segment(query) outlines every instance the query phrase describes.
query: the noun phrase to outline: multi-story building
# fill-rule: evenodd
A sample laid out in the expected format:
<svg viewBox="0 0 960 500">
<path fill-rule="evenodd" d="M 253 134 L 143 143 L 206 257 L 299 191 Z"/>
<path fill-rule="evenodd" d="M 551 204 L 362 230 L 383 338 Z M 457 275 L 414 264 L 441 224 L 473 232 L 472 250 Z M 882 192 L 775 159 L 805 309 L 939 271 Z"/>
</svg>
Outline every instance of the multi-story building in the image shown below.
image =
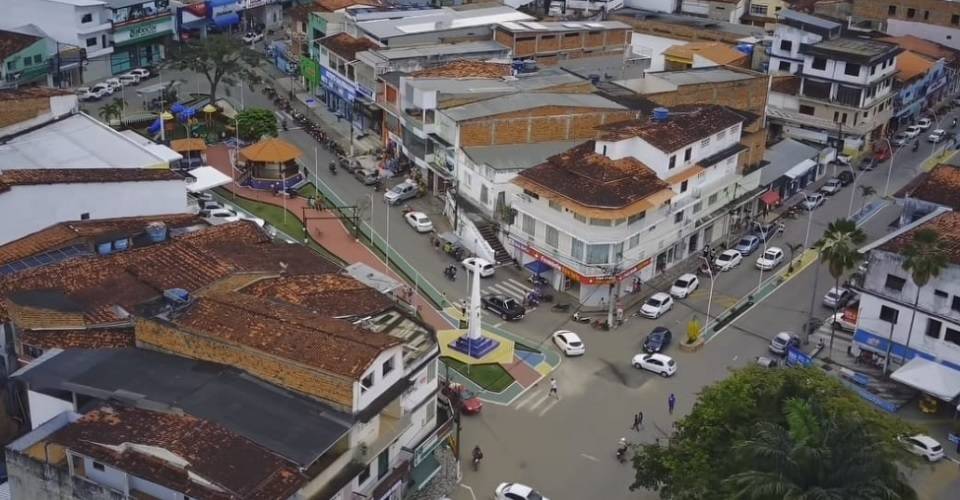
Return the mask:
<svg viewBox="0 0 960 500">
<path fill-rule="evenodd" d="M 887 1 L 867 0 L 853 0 L 852 20 L 855 24 L 866 28 L 879 30 L 895 36 L 908 35 L 914 36 L 960 50 L 960 3 L 949 0 L 891 0 Z"/>
<path fill-rule="evenodd" d="M 38 0 L 34 1 L 0 0 L 0 8 L 4 14 L 0 18 L 0 28 L 10 29 L 30 25 L 36 26 L 54 40 L 57 53 L 63 53 L 69 49 L 82 50 L 84 65 L 81 78 L 80 72 L 69 81 L 65 82 L 73 85 L 105 78 L 111 75 L 110 57 L 114 50 L 111 37 L 112 25 L 112 15 L 105 1 L 95 0 Z M 79 65 L 79 59 L 71 60 L 62 62 L 61 67 L 67 65 Z"/>
<path fill-rule="evenodd" d="M 110 58 L 110 68 L 111 74 L 123 73 L 138 67 L 154 65 L 164 60 L 164 42 L 172 37 L 175 30 L 173 12 L 168 1 L 158 0 L 147 0 L 142 2 L 126 0 L 105 0 L 110 11 L 110 19 L 112 23 L 112 44 L 114 51 Z"/>
<path fill-rule="evenodd" d="M 53 43 L 45 37 L 14 31 L 0 30 L 0 88 L 14 88 L 33 85 L 50 85 L 54 82 L 51 73 L 51 56 L 53 52 Z"/>
<path fill-rule="evenodd" d="M 501 22 L 495 26 L 493 39 L 511 50 L 513 59 L 533 60 L 542 65 L 553 65 L 564 59 L 622 54 L 630 45 L 630 26 L 618 21 L 582 22 Z"/>
<path fill-rule="evenodd" d="M 552 269 L 544 274 L 556 288 L 573 294 L 582 303 L 590 305 L 609 303 L 629 288 L 616 285 L 638 278 L 645 281 L 726 235 L 728 219 L 727 205 L 738 196 L 738 189 L 748 191 L 756 187 L 757 175 L 743 176 L 737 172 L 738 157 L 744 148 L 739 143 L 746 117 L 723 106 L 692 106 L 658 109 L 654 117 L 598 126 L 599 136 L 518 174 L 509 189 L 507 201 L 512 217 L 507 226 L 506 247 L 521 264 L 539 261 Z"/>
<path fill-rule="evenodd" d="M 683 13 L 731 23 L 739 23 L 741 18 L 746 13 L 746 6 L 749 2 L 746 0 L 682 0 L 681 11 Z"/>
<path fill-rule="evenodd" d="M 770 72 L 798 74 L 801 78 L 799 91 L 793 99 L 784 98 L 777 101 L 778 106 L 771 105 L 768 115 L 772 122 L 777 123 L 786 135 L 802 140 L 839 145 L 838 150 L 862 150 L 873 140 L 883 136 L 893 112 L 893 85 L 897 67 L 897 56 L 902 50 L 897 45 L 866 38 L 859 38 L 844 34 L 841 24 L 806 14 L 785 10 L 780 13 L 780 22 L 776 29 L 770 50 Z"/>
<path fill-rule="evenodd" d="M 237 0 L 240 8 L 240 14 L 242 25 L 244 29 L 254 29 L 267 28 L 274 29 L 281 26 L 283 22 L 283 7 L 280 0 Z"/>
<path fill-rule="evenodd" d="M 960 235 L 960 214 L 944 209 L 936 210 L 869 245 L 861 250 L 869 253 L 868 268 L 863 282 L 854 342 L 857 349 L 869 351 L 883 360 L 889 356 L 893 368 L 892 379 L 949 402 L 955 400 L 960 391 L 960 285 L 960 256 L 954 243 Z M 947 266 L 920 288 L 913 280 L 910 272 L 904 269 L 904 250 L 910 245 L 919 230 L 934 230 L 944 242 L 948 260 Z"/>
<path fill-rule="evenodd" d="M 747 9 L 745 15 L 741 18 L 741 22 L 763 27 L 772 31 L 777 23 L 777 16 L 782 9 L 789 8 L 789 3 L 784 0 L 749 0 Z"/>
<path fill-rule="evenodd" d="M 934 62 L 935 66 L 940 66 L 942 61 L 943 72 L 940 76 L 941 81 L 929 80 L 927 88 L 923 93 L 929 106 L 934 106 L 945 101 L 960 91 L 960 78 L 955 78 L 960 72 L 960 52 L 942 45 L 910 35 L 898 36 L 883 37 L 878 40 L 896 44 L 904 50 L 923 57 Z"/>
<path fill-rule="evenodd" d="M 893 102 L 894 108 L 891 127 L 896 128 L 905 123 L 909 123 L 919 118 L 924 111 L 932 104 L 938 101 L 948 79 L 944 59 L 931 60 L 924 56 L 909 51 L 905 51 L 897 56 L 897 72 L 895 76 L 895 86 L 896 96 Z"/>
</svg>

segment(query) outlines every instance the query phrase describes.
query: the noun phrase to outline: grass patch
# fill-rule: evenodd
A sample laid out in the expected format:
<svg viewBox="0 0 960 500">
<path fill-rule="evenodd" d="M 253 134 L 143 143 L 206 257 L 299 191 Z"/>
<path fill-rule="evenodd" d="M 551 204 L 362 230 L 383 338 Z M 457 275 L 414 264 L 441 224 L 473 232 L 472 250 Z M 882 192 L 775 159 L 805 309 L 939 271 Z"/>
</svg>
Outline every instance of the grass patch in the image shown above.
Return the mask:
<svg viewBox="0 0 960 500">
<path fill-rule="evenodd" d="M 541 350 L 527 345 L 519 342 L 515 342 L 514 345 L 516 350 L 534 353 L 541 353 Z"/>
<path fill-rule="evenodd" d="M 302 186 L 296 191 L 298 195 L 304 197 L 308 198 L 320 195 L 316 187 L 313 183 L 307 183 Z"/>
<path fill-rule="evenodd" d="M 461 362 L 450 357 L 441 357 L 441 360 L 448 366 L 462 375 L 466 377 L 487 391 L 498 393 L 503 391 L 513 383 L 514 379 L 500 364 L 493 363 L 487 364 L 478 364 L 469 366 Z"/>
</svg>

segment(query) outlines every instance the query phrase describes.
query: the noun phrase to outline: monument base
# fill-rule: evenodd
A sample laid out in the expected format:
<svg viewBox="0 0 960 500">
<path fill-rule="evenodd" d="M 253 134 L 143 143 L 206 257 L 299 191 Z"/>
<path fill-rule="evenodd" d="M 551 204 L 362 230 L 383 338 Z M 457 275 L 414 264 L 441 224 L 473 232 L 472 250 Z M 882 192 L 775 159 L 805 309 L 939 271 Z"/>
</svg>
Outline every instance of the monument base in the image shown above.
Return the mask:
<svg viewBox="0 0 960 500">
<path fill-rule="evenodd" d="M 488 337 L 470 338 L 466 335 L 462 335 L 448 345 L 449 347 L 457 351 L 465 354 L 475 359 L 481 359 L 499 346 L 500 342 Z"/>
</svg>

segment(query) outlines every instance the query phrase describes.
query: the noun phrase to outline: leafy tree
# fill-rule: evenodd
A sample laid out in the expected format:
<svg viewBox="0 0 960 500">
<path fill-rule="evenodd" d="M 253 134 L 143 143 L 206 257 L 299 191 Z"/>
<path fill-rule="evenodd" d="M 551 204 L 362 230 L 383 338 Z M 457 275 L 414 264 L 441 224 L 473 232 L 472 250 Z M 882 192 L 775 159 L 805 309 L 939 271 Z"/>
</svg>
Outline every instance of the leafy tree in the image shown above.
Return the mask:
<svg viewBox="0 0 960 500">
<path fill-rule="evenodd" d="M 238 131 L 241 138 L 245 140 L 257 140 L 266 135 L 276 137 L 278 133 L 276 116 L 269 110 L 261 108 L 249 108 L 238 113 L 237 118 Z"/>
<path fill-rule="evenodd" d="M 858 249 L 866 240 L 866 236 L 851 219 L 838 219 L 828 225 L 823 237 L 816 245 L 821 258 L 827 263 L 830 274 L 835 280 L 835 288 L 840 289 L 840 278 L 848 271 L 856 267 L 861 258 Z M 835 322 L 831 322 L 830 353 L 833 353 L 833 343 L 835 335 Z M 838 307 L 834 307 L 834 313 L 837 312 Z"/>
<path fill-rule="evenodd" d="M 239 78 L 256 84 L 260 79 L 252 70 L 261 60 L 260 55 L 239 39 L 225 34 L 215 34 L 201 39 L 195 39 L 172 46 L 166 52 L 167 59 L 163 66 L 182 71 L 191 71 L 203 75 L 208 81 L 210 90 L 209 94 L 210 102 L 215 104 L 217 97 L 217 91 L 221 83 L 236 85 Z"/>
<path fill-rule="evenodd" d="M 902 264 L 903 269 L 909 273 L 917 288 L 915 298 L 906 345 L 908 348 L 911 338 L 921 289 L 928 283 L 930 279 L 938 276 L 948 263 L 948 259 L 944 243 L 940 238 L 938 233 L 932 229 L 927 228 L 916 231 L 911 242 L 904 249 L 903 254 L 904 260 Z"/>
<path fill-rule="evenodd" d="M 126 101 L 118 97 L 114 97 L 110 104 L 106 104 L 97 112 L 103 121 L 109 124 L 113 118 L 122 119 L 124 110 L 127 105 Z"/>
<path fill-rule="evenodd" d="M 633 460 L 635 480 L 630 489 L 644 488 L 655 490 L 665 500 L 725 500 L 731 498 L 746 498 L 767 500 L 819 498 L 861 500 L 880 498 L 913 499 L 914 495 L 895 466 L 908 457 L 896 443 L 896 436 L 914 431 L 909 424 L 877 410 L 819 368 L 764 369 L 757 365 L 734 371 L 730 377 L 704 389 L 690 414 L 678 421 L 672 434 L 664 443 L 643 444 L 636 447 Z M 897 495 L 876 494 L 880 490 Z"/>
<path fill-rule="evenodd" d="M 785 243 L 790 253 L 790 260 L 788 268 L 788 274 L 794 272 L 794 262 L 797 252 L 803 249 L 803 243 L 797 243 L 787 242 Z"/>
</svg>

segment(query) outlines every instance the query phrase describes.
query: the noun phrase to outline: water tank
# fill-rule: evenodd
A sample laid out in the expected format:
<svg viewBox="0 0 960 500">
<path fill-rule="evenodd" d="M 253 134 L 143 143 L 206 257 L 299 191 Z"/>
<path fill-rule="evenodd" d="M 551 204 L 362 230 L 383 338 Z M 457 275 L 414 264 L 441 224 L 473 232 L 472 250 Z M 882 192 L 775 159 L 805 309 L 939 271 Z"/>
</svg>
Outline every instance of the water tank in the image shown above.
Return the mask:
<svg viewBox="0 0 960 500">
<path fill-rule="evenodd" d="M 600 81 L 600 75 L 598 74 L 589 74 L 588 78 L 590 79 L 591 84 L 595 85 L 599 83 Z"/>
<path fill-rule="evenodd" d="M 660 122 L 664 122 L 668 120 L 669 116 L 669 109 L 662 107 L 658 107 L 653 109 L 653 117 L 654 121 Z"/>
<path fill-rule="evenodd" d="M 111 241 L 100 243 L 96 245 L 98 255 L 109 255 L 112 251 L 112 242 Z"/>
<path fill-rule="evenodd" d="M 124 238 L 124 239 L 115 240 L 113 243 L 114 250 L 119 251 L 123 251 L 129 249 L 129 240 Z"/>
<path fill-rule="evenodd" d="M 187 290 L 180 288 L 172 288 L 164 290 L 163 295 L 166 300 L 170 303 L 175 304 L 186 304 L 190 298 L 189 293 Z"/>
<path fill-rule="evenodd" d="M 531 60 L 525 60 L 524 63 L 524 71 L 527 72 L 535 72 L 537 69 L 537 64 L 536 60 L 535 60 L 529 59 Z"/>
<path fill-rule="evenodd" d="M 152 222 L 146 225 L 146 233 L 152 242 L 161 242 L 165 240 L 167 235 L 167 229 L 166 225 L 162 222 Z"/>
</svg>

